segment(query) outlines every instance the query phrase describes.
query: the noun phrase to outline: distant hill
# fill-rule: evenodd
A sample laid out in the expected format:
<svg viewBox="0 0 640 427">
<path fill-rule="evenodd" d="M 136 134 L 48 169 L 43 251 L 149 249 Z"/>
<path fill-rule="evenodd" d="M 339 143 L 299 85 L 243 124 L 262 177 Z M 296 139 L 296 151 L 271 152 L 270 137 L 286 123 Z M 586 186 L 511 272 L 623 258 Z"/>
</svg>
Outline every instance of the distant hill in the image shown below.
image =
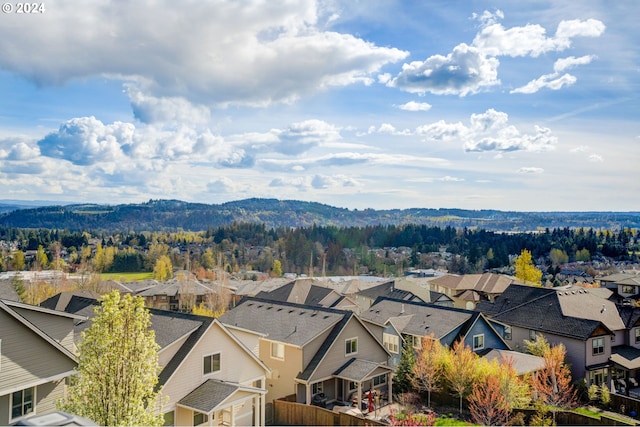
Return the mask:
<svg viewBox="0 0 640 427">
<path fill-rule="evenodd" d="M 286 200 L 252 198 L 220 204 L 189 203 L 177 200 L 151 200 L 145 203 L 116 205 L 80 204 L 34 207 L 27 207 L 14 204 L 15 209 L 0 208 L 0 225 L 8 227 L 63 229 L 71 231 L 89 230 L 120 231 L 184 230 L 199 231 L 239 222 L 264 223 L 268 228 L 285 227 L 306 227 L 315 225 L 353 226 L 415 224 L 444 227 L 448 226 L 478 228 L 495 231 L 512 232 L 532 231 L 547 228 L 582 227 L 605 229 L 640 228 L 640 212 L 516 212 L 491 210 L 435 209 L 412 208 L 406 209 L 376 210 L 372 209 L 354 210 L 334 207 L 320 203 Z M 0 202 L 0 206 L 11 206 L 13 204 Z"/>
</svg>

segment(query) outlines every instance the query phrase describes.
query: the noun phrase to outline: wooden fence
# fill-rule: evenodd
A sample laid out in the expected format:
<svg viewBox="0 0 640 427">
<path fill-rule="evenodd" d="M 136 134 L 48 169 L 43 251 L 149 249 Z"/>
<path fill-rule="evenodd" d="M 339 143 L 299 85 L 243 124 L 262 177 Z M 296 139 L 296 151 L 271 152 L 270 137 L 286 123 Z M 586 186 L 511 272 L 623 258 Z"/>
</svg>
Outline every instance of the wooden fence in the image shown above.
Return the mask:
<svg viewBox="0 0 640 427">
<path fill-rule="evenodd" d="M 337 413 L 325 408 L 277 399 L 273 401 L 274 407 L 274 425 L 314 426 L 380 426 L 386 424 L 373 420 L 355 416 L 344 413 Z"/>
</svg>

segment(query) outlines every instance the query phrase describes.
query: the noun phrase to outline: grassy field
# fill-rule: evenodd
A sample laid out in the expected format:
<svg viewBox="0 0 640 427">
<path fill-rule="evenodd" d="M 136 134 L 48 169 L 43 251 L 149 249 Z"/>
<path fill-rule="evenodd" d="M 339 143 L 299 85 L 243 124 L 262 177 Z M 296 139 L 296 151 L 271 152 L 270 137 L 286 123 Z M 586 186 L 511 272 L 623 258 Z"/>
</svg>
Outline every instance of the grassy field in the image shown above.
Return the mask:
<svg viewBox="0 0 640 427">
<path fill-rule="evenodd" d="M 116 272 L 117 273 L 101 273 L 100 276 L 101 280 L 116 280 L 122 282 L 132 282 L 145 280 L 153 278 L 153 272 L 124 272 L 120 273 Z"/>
</svg>

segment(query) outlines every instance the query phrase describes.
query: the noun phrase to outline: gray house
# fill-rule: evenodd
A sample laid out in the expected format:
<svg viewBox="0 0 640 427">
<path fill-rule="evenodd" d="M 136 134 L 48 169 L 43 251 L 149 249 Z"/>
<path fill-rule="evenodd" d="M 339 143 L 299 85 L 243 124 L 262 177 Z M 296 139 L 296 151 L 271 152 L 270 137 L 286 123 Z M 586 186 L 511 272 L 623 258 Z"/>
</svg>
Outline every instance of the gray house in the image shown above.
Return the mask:
<svg viewBox="0 0 640 427">
<path fill-rule="evenodd" d="M 408 341 L 416 350 L 421 348 L 424 337 L 432 335 L 444 345 L 452 346 L 454 342 L 461 340 L 476 353 L 481 353 L 489 349 L 509 350 L 509 347 L 494 324 L 480 313 L 458 308 L 387 298 L 378 298 L 369 310 L 361 314 L 361 318 L 378 339 L 382 340 L 384 345 L 390 353 L 389 365 L 398 367 L 404 343 Z"/>
<path fill-rule="evenodd" d="M 65 379 L 73 374 L 77 365 L 77 360 L 74 354 L 73 330 L 74 322 L 85 319 L 84 317 L 7 300 L 0 300 L 0 425 L 6 425 L 17 422 L 27 416 L 56 410 L 56 402 L 64 397 L 65 389 Z"/>
<path fill-rule="evenodd" d="M 387 366 L 388 352 L 353 312 L 341 310 L 254 298 L 245 298 L 238 306 L 218 318 L 227 328 L 250 348 L 255 349 L 259 358 L 271 369 L 272 375 L 267 381 L 268 403 L 277 398 L 295 395 L 297 402 L 321 405 L 331 404 L 346 405 L 354 403 L 359 407 L 367 390 L 374 389 L 378 391 L 382 401 L 389 401 L 392 394 L 391 369 Z"/>
</svg>

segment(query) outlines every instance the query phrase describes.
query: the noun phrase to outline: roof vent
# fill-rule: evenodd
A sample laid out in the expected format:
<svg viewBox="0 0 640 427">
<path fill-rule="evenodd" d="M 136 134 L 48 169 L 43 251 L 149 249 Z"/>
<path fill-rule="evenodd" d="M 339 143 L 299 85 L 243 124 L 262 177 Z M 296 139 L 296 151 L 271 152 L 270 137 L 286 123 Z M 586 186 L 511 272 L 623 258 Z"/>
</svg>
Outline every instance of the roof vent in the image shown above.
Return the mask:
<svg viewBox="0 0 640 427">
<path fill-rule="evenodd" d="M 605 304 L 603 304 L 601 309 L 600 312 L 603 313 L 607 310 L 606 309 Z"/>
<path fill-rule="evenodd" d="M 404 303 L 401 305 L 401 309 L 400 314 L 404 314 L 405 312 L 405 310 Z"/>
</svg>

